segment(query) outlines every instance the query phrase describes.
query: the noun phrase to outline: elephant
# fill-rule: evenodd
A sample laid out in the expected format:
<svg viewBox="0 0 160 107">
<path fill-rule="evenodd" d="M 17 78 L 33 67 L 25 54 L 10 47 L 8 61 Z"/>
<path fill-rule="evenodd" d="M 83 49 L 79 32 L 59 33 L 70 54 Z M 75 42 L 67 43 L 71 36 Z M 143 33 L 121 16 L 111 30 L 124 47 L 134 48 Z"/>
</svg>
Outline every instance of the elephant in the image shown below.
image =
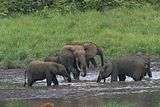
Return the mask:
<svg viewBox="0 0 160 107">
<path fill-rule="evenodd" d="M 94 58 L 96 55 L 99 55 L 101 59 L 101 66 L 105 65 L 104 64 L 103 57 L 103 53 L 102 49 L 95 44 L 91 42 L 85 42 L 84 44 L 83 42 L 83 47 L 84 47 L 86 54 L 87 65 L 89 68 L 89 62 L 90 62 L 95 66 L 93 67 L 97 67 L 97 64 Z"/>
<path fill-rule="evenodd" d="M 66 45 L 63 47 L 63 50 L 68 50 L 71 54 L 72 52 L 72 56 L 73 55 L 75 59 L 75 63 L 78 70 L 79 71 L 81 72 L 81 76 L 85 77 L 86 76 L 86 72 L 87 66 L 86 60 L 84 47 L 78 44 L 76 45 L 68 45 L 70 44 Z"/>
<path fill-rule="evenodd" d="M 103 58 L 103 52 L 101 48 L 100 48 L 95 44 L 91 42 L 85 42 L 83 43 L 76 42 L 72 43 L 69 43 L 65 45 L 64 45 L 63 49 L 67 49 L 71 51 L 75 58 L 76 64 L 78 71 L 82 72 L 83 73 L 82 76 L 84 77 L 86 76 L 86 72 L 87 66 L 89 69 L 89 62 L 91 62 L 95 67 L 97 66 L 96 62 L 94 58 L 96 55 L 100 55 L 101 59 L 101 63 L 102 67 L 104 65 Z"/>
<path fill-rule="evenodd" d="M 82 43 L 77 42 L 73 43 L 70 43 L 66 45 L 80 45 L 84 47 L 86 60 L 87 66 L 88 68 L 89 66 L 90 61 L 94 66 L 95 67 L 97 67 L 97 64 L 94 58 L 96 55 L 99 55 L 101 59 L 101 66 L 105 65 L 104 64 L 103 57 L 103 53 L 102 49 L 95 44 L 96 43 L 88 42 L 84 42 Z"/>
<path fill-rule="evenodd" d="M 56 54 L 56 55 L 49 56 L 44 59 L 45 62 L 56 62 L 60 64 L 64 65 L 69 75 L 71 75 L 71 72 L 73 74 L 73 78 L 77 80 L 79 80 L 80 71 L 78 69 L 76 65 L 75 57 L 74 56 L 72 52 L 67 49 L 63 49 Z"/>
<path fill-rule="evenodd" d="M 52 81 L 55 85 L 58 85 L 58 81 L 56 77 L 56 75 L 60 75 L 67 79 L 69 83 L 70 81 L 71 83 L 71 79 L 67 72 L 65 67 L 63 65 L 53 62 L 48 62 L 40 61 L 36 60 L 38 61 L 32 61 L 29 66 L 25 71 L 25 80 L 24 87 L 27 83 L 27 85 L 31 87 L 35 81 L 36 82 L 37 80 L 41 80 L 46 79 L 47 83 L 47 86 L 51 86 Z M 26 84 L 26 77 L 27 75 L 27 81 L 28 81 Z"/>
<path fill-rule="evenodd" d="M 144 59 L 140 57 L 135 55 L 130 55 L 132 56 L 125 56 L 118 59 L 113 60 L 108 62 L 105 66 L 102 67 L 99 73 L 99 75 L 97 81 L 98 82 L 100 82 L 103 78 L 105 82 L 105 78 L 109 77 L 111 74 L 111 82 L 117 81 L 117 77 L 119 77 L 119 81 L 125 81 L 127 75 L 128 76 L 132 78 L 134 79 L 132 80 L 138 81 L 143 80 L 141 79 L 145 76 L 146 72 L 146 66 L 145 61 Z"/>
</svg>

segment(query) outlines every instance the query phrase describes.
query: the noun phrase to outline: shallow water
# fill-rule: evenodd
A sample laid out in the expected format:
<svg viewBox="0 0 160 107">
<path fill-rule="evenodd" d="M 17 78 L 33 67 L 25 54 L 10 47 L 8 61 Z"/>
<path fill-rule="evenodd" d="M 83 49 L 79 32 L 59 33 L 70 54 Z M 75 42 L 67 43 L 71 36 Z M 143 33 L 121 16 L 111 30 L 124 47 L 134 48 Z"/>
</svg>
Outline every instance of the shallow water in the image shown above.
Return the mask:
<svg viewBox="0 0 160 107">
<path fill-rule="evenodd" d="M 18 70 L 1 70 L 0 75 L 0 107 L 39 107 L 43 104 L 47 102 L 53 103 L 55 107 L 160 107 L 160 71 L 159 73 L 160 63 L 158 62 L 152 62 L 151 67 L 152 65 L 151 71 L 152 69 L 153 78 L 149 79 L 147 75 L 142 81 L 136 82 L 132 80 L 134 79 L 127 77 L 127 78 L 126 82 L 120 82 L 110 83 L 110 78 L 107 78 L 106 83 L 100 82 L 102 83 L 96 83 L 96 81 L 98 74 L 96 71 L 88 72 L 86 77 L 80 77 L 80 81 L 74 81 L 70 83 L 65 82 L 62 77 L 58 76 L 58 80 L 60 83 L 60 85 L 55 87 L 56 86 L 50 87 L 51 88 L 46 87 L 46 82 L 45 80 L 41 81 L 39 81 L 31 88 L 23 87 L 24 79 L 24 71 L 20 69 Z"/>
</svg>

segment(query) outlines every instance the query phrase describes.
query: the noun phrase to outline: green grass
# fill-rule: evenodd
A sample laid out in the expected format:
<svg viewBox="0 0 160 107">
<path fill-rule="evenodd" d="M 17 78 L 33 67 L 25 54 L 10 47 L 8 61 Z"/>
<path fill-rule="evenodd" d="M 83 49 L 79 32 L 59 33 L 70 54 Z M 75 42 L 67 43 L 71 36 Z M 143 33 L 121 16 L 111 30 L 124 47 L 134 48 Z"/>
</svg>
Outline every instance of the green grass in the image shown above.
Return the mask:
<svg viewBox="0 0 160 107">
<path fill-rule="evenodd" d="M 112 102 L 111 100 L 111 102 L 104 104 L 106 105 L 102 107 L 136 107 L 136 104 L 134 104 L 126 102 Z"/>
<path fill-rule="evenodd" d="M 53 53 L 57 50 L 61 49 L 64 44 L 69 42 L 78 41 L 90 41 L 94 42 L 99 46 L 103 48 L 106 57 L 114 57 L 136 52 L 139 50 L 143 50 L 149 54 L 160 55 L 160 15 L 158 10 L 154 10 L 151 6 L 147 5 L 140 8 L 134 8 L 130 9 L 124 8 L 120 8 L 109 10 L 103 13 L 101 13 L 94 11 L 90 11 L 83 13 L 72 14 L 62 15 L 52 11 L 47 11 L 42 13 L 45 15 L 47 14 L 47 17 L 43 17 L 36 14 L 27 15 L 23 15 L 19 17 L 11 18 L 0 18 L 0 61 L 4 64 L 12 63 L 20 66 L 28 62 L 33 59 L 39 59 L 44 57 L 51 53 Z"/>
</svg>

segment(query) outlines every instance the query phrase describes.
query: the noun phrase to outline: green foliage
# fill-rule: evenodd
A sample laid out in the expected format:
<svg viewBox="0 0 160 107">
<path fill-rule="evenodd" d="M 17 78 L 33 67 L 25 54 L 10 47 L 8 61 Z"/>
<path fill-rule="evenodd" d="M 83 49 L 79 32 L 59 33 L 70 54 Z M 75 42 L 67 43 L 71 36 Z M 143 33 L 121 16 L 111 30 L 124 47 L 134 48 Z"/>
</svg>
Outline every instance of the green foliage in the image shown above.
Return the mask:
<svg viewBox="0 0 160 107">
<path fill-rule="evenodd" d="M 47 7 L 51 8 L 57 11 L 58 11 L 63 14 L 70 13 L 77 13 L 78 11 L 83 12 L 88 11 L 86 10 L 91 10 L 104 11 L 107 9 L 111 9 L 116 8 L 120 6 L 123 7 L 127 7 L 131 8 L 136 7 L 140 7 L 145 4 L 148 3 L 152 4 L 154 7 L 158 8 L 160 5 L 160 4 L 159 0 L 0 0 L 0 16 L 4 16 L 9 15 L 15 13 L 29 13 L 37 11 L 42 10 Z"/>
<path fill-rule="evenodd" d="M 14 64 L 22 66 L 29 63 L 31 60 L 44 58 L 46 56 L 52 53 L 54 53 L 58 50 L 62 48 L 62 46 L 66 43 L 78 41 L 79 42 L 90 41 L 94 42 L 99 46 L 103 48 L 106 57 L 115 57 L 127 54 L 134 53 L 140 50 L 144 50 L 148 54 L 160 55 L 160 46 L 159 48 L 160 40 L 160 15 L 158 10 L 154 10 L 150 5 L 146 5 L 142 7 L 130 8 L 119 8 L 110 10 L 103 13 L 100 13 L 94 10 L 94 11 L 81 12 L 74 14 L 70 14 L 62 15 L 54 11 L 50 11 L 44 10 L 45 15 L 39 16 L 38 14 L 24 15 L 20 17 L 12 18 L 2 18 L 0 21 L 1 28 L 0 29 L 0 61 L 5 63 L 5 65 L 9 65 L 7 61 L 13 61 Z"/>
<path fill-rule="evenodd" d="M 120 6 L 128 7 L 132 7 L 141 5 L 146 2 L 142 1 L 144 0 L 140 1 L 142 0 L 55 0 L 55 4 L 54 2 L 55 8 L 57 8 L 61 13 L 72 12 L 79 11 L 83 12 L 87 10 L 91 10 L 104 11 L 106 9 L 116 8 Z"/>
<path fill-rule="evenodd" d="M 44 8 L 46 6 L 50 7 L 53 3 L 53 1 L 51 0 L 0 0 L 1 1 L 0 4 L 0 11 L 1 15 L 10 14 L 17 12 L 24 13 L 29 13 L 35 11 L 40 10 Z"/>
<path fill-rule="evenodd" d="M 8 14 L 8 10 L 7 6 L 8 2 L 7 0 L 0 0 L 0 16 L 6 16 Z"/>
</svg>

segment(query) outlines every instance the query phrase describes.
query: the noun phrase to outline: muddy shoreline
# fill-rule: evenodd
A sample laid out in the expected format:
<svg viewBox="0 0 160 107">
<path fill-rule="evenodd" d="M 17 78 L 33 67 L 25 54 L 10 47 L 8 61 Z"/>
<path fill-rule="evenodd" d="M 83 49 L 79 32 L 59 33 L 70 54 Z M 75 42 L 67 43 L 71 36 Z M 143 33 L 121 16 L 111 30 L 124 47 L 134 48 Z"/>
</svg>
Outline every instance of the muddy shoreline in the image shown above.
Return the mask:
<svg viewBox="0 0 160 107">
<path fill-rule="evenodd" d="M 146 76 L 142 81 L 136 82 L 129 78 L 128 77 L 126 82 L 120 82 L 110 83 L 110 78 L 108 78 L 106 83 L 96 83 L 96 79 L 98 74 L 98 72 L 89 72 L 87 77 L 85 78 L 80 78 L 80 81 L 73 81 L 70 83 L 64 82 L 61 77 L 60 79 L 59 77 L 60 82 L 60 86 L 54 86 L 50 87 L 50 88 L 46 87 L 46 83 L 44 79 L 44 81 L 40 81 L 31 88 L 27 87 L 23 87 L 24 79 L 24 69 L 7 69 L 9 70 L 0 69 L 0 101 L 21 100 L 42 99 L 53 99 L 57 100 L 60 99 L 64 101 L 73 100 L 77 100 L 97 97 L 101 97 L 105 96 L 105 98 L 109 98 L 114 97 L 126 95 L 133 95 L 139 93 L 150 93 L 159 92 L 160 88 L 160 74 L 159 70 L 160 66 L 160 60 L 153 60 L 151 64 L 151 69 L 153 73 L 153 77 L 154 78 L 150 79 Z"/>
</svg>

